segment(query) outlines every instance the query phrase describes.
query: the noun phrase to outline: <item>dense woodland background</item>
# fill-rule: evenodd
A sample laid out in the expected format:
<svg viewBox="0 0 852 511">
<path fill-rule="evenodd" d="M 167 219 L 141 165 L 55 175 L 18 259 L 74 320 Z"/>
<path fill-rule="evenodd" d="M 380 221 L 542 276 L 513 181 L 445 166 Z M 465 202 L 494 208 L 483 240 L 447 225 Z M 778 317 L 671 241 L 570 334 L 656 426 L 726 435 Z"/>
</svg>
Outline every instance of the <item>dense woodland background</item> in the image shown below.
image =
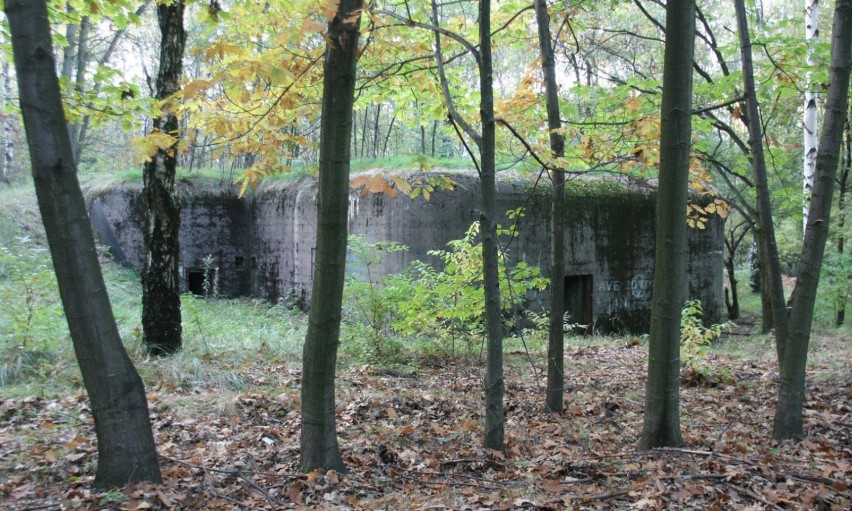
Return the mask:
<svg viewBox="0 0 852 511">
<path fill-rule="evenodd" d="M 563 509 L 844 509 L 850 505 L 850 328 L 845 316 L 852 280 L 847 213 L 852 141 L 848 102 L 852 11 L 851 3 L 705 1 L 501 2 L 205 2 L 57 1 L 7 2 L 0 32 L 0 125 L 0 298 L 0 455 L 0 494 L 14 509 L 141 508 Z M 497 262 L 512 233 L 496 227 L 488 191 L 501 171 L 528 177 L 552 189 L 554 219 L 561 217 L 563 183 L 587 175 L 622 174 L 659 183 L 658 232 L 670 240 L 718 215 L 726 219 L 726 296 L 730 323 L 705 325 L 699 304 L 678 295 L 679 250 L 658 241 L 658 291 L 650 336 L 589 337 L 559 310 L 514 316 L 505 295 L 549 285 L 533 268 L 505 268 Z M 321 197 L 315 298 L 308 316 L 287 304 L 220 298 L 213 278 L 205 281 L 204 297 L 178 294 L 175 180 L 232 182 L 243 195 L 261 182 L 295 176 L 316 177 Z M 349 190 L 424 198 L 451 181 L 410 175 L 449 167 L 477 169 L 483 183 L 482 219 L 465 238 L 441 249 L 446 267 L 417 266 L 382 283 L 343 277 Z M 86 222 L 77 176 L 89 188 L 125 180 L 145 183 L 148 262 L 141 276 L 115 266 L 80 229 Z M 402 247 L 352 240 L 348 250 L 366 264 Z"/>
</svg>

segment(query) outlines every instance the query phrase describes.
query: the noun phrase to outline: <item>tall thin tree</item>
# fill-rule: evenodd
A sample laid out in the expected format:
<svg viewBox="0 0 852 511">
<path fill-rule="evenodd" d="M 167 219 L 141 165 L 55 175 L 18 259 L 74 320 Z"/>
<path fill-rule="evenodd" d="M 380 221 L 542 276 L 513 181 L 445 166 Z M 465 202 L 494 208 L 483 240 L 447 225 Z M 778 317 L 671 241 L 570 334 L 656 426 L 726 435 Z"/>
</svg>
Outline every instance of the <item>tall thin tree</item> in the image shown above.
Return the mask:
<svg viewBox="0 0 852 511">
<path fill-rule="evenodd" d="M 183 0 L 158 3 L 158 18 L 161 35 L 159 71 L 156 82 L 156 97 L 160 102 L 161 113 L 154 119 L 152 132 L 172 136 L 173 140 L 170 146 L 159 150 L 143 167 L 143 195 L 146 207 L 144 233 L 146 256 L 142 273 L 143 298 L 142 322 L 144 343 L 151 354 L 168 355 L 180 349 L 182 341 L 179 265 L 180 204 L 174 188 L 179 137 L 179 127 L 175 104 L 171 100 L 179 88 L 186 37 L 183 20 L 185 6 Z"/>
<path fill-rule="evenodd" d="M 656 238 L 648 369 L 643 432 L 638 446 L 643 449 L 665 446 L 677 446 L 683 443 L 679 423 L 680 321 L 686 286 L 686 223 L 688 188 L 688 174 L 691 146 L 691 104 L 695 30 L 695 0 L 669 0 L 666 4 L 666 32 L 661 116 L 659 182 L 657 206 Z"/>
<path fill-rule="evenodd" d="M 505 450 L 504 374 L 503 369 L 503 337 L 500 298 L 496 195 L 496 127 L 494 111 L 493 68 L 491 33 L 491 0 L 479 0 L 479 37 L 480 48 L 479 63 L 481 140 L 480 147 L 481 172 L 480 223 L 481 228 L 483 263 L 483 281 L 485 305 L 485 320 L 487 351 L 485 386 L 485 420 L 484 447 L 501 451 Z"/>
<path fill-rule="evenodd" d="M 62 302 L 85 387 L 90 399 L 98 443 L 98 463 L 94 485 L 100 487 L 121 486 L 142 481 L 159 482 L 161 478 L 143 383 L 126 353 L 117 328 L 99 264 L 94 239 L 77 177 L 77 171 L 61 99 L 45 0 L 6 0 L 5 7 L 10 29 L 22 111 L 30 154 L 37 197 L 57 278 Z"/>
<path fill-rule="evenodd" d="M 779 396 L 774 420 L 773 437 L 778 440 L 800 437 L 804 434 L 802 412 L 804 402 L 807 356 L 817 290 L 828 232 L 835 183 L 842 140 L 849 107 L 850 77 L 852 70 L 852 0 L 837 0 L 833 20 L 829 82 L 826 98 L 823 127 L 816 158 L 816 171 L 807 226 L 799 260 L 796 285 L 791 296 L 791 306 L 786 343 L 780 374 Z"/>
<path fill-rule="evenodd" d="M 547 367 L 547 386 L 545 402 L 548 411 L 557 412 L 563 409 L 564 387 L 564 281 L 564 222 L 565 174 L 560 170 L 549 171 L 552 183 L 551 214 L 550 307 Z M 551 39 L 550 22 L 546 0 L 535 0 L 534 6 L 538 31 L 538 36 L 545 90 L 546 105 L 551 153 L 554 158 L 561 158 L 564 154 L 564 138 L 560 131 L 561 125 L 558 91 L 556 79 L 555 56 Z"/>
<path fill-rule="evenodd" d="M 11 88 L 12 76 L 10 63 L 5 58 L 0 66 L 0 141 L 0 183 L 4 183 L 9 182 L 12 174 L 12 166 L 14 162 L 15 147 L 13 138 L 15 130 L 14 126 L 15 118 L 6 112 L 6 106 L 12 102 Z M 0 35 L 0 42 L 4 37 Z"/>
<path fill-rule="evenodd" d="M 341 471 L 345 469 L 337 441 L 335 409 L 335 379 L 337 350 L 339 343 L 342 300 L 345 275 L 350 159 L 355 84 L 360 22 L 363 0 L 340 0 L 337 11 L 328 24 L 324 66 L 320 150 L 316 256 L 308 328 L 303 353 L 303 370 L 301 392 L 302 418 L 300 464 L 301 470 L 330 469 Z"/>
<path fill-rule="evenodd" d="M 763 126 L 761 120 L 755 85 L 751 42 L 746 15 L 744 0 L 733 0 L 739 35 L 746 107 L 746 114 L 751 162 L 754 176 L 753 180 L 757 197 L 757 223 L 755 228 L 757 240 L 762 284 L 765 291 L 763 296 L 768 296 L 772 315 L 772 321 L 776 334 L 776 350 L 779 364 L 783 362 L 787 331 L 787 313 L 782 282 L 779 257 L 772 217 L 771 201 L 763 143 Z"/>
</svg>

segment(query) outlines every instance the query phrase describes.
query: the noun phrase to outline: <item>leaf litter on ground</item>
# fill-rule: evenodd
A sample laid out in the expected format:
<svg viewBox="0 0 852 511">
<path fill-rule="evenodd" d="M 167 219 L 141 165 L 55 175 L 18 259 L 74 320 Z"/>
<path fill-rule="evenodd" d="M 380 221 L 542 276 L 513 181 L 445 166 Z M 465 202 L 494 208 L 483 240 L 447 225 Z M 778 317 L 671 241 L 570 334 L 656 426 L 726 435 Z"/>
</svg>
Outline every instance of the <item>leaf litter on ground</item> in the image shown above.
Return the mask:
<svg viewBox="0 0 852 511">
<path fill-rule="evenodd" d="M 635 448 L 641 430 L 647 349 L 642 343 L 606 341 L 567 349 L 565 409 L 557 415 L 543 411 L 544 375 L 519 357 L 506 365 L 506 453 L 486 450 L 481 446 L 483 369 L 474 360 L 422 367 L 415 373 L 385 371 L 367 365 L 339 370 L 337 409 L 339 438 L 348 473 L 298 471 L 300 417 L 299 406 L 300 373 L 297 365 L 244 366 L 248 390 L 237 392 L 209 386 L 194 387 L 162 380 L 149 387 L 149 403 L 165 482 L 160 485 L 144 484 L 107 492 L 92 490 L 96 456 L 93 426 L 85 396 L 6 398 L 0 400 L 0 508 L 12 510 L 90 509 L 134 510 L 223 509 L 312 509 L 465 510 L 564 509 L 843 510 L 852 506 L 849 484 L 852 477 L 852 387 L 847 369 L 851 363 L 847 338 L 822 340 L 835 358 L 811 365 L 805 413 L 806 439 L 799 443 L 774 443 L 770 436 L 778 373 L 770 359 L 719 355 L 710 362 L 729 371 L 733 380 L 713 387 L 682 387 L 682 426 L 686 447 L 639 452 Z"/>
</svg>

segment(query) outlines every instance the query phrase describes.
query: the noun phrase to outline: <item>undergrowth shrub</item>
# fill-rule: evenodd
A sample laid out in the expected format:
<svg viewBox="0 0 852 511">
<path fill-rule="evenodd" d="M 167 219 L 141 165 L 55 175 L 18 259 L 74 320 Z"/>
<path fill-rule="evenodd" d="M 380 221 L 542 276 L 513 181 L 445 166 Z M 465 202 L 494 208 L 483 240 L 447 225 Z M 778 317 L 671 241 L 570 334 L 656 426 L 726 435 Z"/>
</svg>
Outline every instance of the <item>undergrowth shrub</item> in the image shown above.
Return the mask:
<svg viewBox="0 0 852 511">
<path fill-rule="evenodd" d="M 25 376 L 48 376 L 51 372 L 56 353 L 68 336 L 67 328 L 58 294 L 55 277 L 47 250 L 39 246 L 28 237 L 17 237 L 9 246 L 0 244 L 0 301 L 3 305 L 0 313 L 0 386 L 8 385 Z"/>
<path fill-rule="evenodd" d="M 683 306 L 681 318 L 681 354 L 683 365 L 682 380 L 686 385 L 703 386 L 714 386 L 731 382 L 734 378 L 729 369 L 722 366 L 714 365 L 709 360 L 710 349 L 714 342 L 722 336 L 725 331 L 733 327 L 733 323 L 729 322 L 705 326 L 703 322 L 703 310 L 699 300 L 687 300 Z"/>
<path fill-rule="evenodd" d="M 385 255 L 407 249 L 402 245 L 386 242 L 371 245 L 356 237 L 351 238 L 352 250 L 363 268 L 367 269 L 366 275 L 347 278 L 346 298 L 358 316 L 369 326 L 375 355 L 384 356 L 400 349 L 400 336 L 412 340 L 428 338 L 433 348 L 424 347 L 429 354 L 452 358 L 461 353 L 471 353 L 484 337 L 484 298 L 482 252 L 479 240 L 479 222 L 474 222 L 461 239 L 450 241 L 446 250 L 434 250 L 427 253 L 438 258 L 444 266 L 440 269 L 424 261 L 413 261 L 404 272 L 377 279 L 372 271 L 378 266 Z M 507 328 L 513 328 L 516 315 L 511 312 L 520 306 L 530 291 L 542 291 L 549 281 L 540 275 L 539 268 L 520 262 L 514 265 L 509 264 L 507 254 L 501 253 L 499 272 L 501 295 L 501 307 Z M 503 236 L 511 235 L 510 231 L 498 227 L 498 233 Z"/>
<path fill-rule="evenodd" d="M 359 339 L 367 340 L 365 349 L 355 355 L 359 358 L 392 358 L 400 352 L 402 343 L 393 330 L 392 325 L 396 311 L 396 305 L 401 298 L 412 290 L 407 280 L 383 276 L 379 270 L 385 256 L 409 250 L 407 246 L 391 241 L 368 242 L 365 236 L 351 235 L 348 241 L 350 261 L 344 288 L 344 302 L 348 308 L 347 316 L 355 319 L 347 328 L 346 335 L 357 344 Z"/>
</svg>

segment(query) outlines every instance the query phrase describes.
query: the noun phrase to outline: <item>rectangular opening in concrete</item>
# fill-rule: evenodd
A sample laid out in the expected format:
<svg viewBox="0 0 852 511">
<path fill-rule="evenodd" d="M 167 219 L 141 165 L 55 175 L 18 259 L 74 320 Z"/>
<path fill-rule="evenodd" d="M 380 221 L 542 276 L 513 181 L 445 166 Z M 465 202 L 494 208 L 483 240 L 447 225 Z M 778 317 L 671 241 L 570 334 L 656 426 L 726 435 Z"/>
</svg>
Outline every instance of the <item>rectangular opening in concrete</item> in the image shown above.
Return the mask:
<svg viewBox="0 0 852 511">
<path fill-rule="evenodd" d="M 583 335 L 592 334 L 593 278 L 591 274 L 580 274 L 578 275 L 566 275 L 564 279 L 564 304 L 566 314 L 570 316 L 569 321 L 573 324 L 578 324 L 587 325 L 583 328 L 578 328 L 573 332 Z"/>
<path fill-rule="evenodd" d="M 214 284 L 216 277 L 216 269 L 189 268 L 186 270 L 187 288 L 189 292 L 197 296 L 206 296 L 205 291 L 212 293 L 214 288 Z"/>
</svg>

